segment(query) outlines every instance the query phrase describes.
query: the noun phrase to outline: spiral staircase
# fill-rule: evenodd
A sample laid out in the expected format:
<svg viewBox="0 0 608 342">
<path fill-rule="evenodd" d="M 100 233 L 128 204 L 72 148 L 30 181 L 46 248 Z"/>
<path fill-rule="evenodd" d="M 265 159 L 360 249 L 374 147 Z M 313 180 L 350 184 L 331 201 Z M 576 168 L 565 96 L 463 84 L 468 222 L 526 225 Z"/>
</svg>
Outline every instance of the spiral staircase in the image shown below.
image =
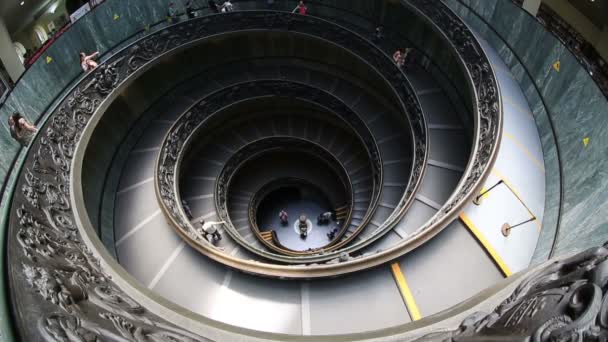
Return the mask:
<svg viewBox="0 0 608 342">
<path fill-rule="evenodd" d="M 497 340 L 540 336 L 538 340 L 562 339 L 567 321 L 532 324 L 522 318 L 535 308 L 549 320 L 551 307 L 522 295 L 544 287 L 584 264 L 589 272 L 608 255 L 602 248 L 543 269 L 528 270 L 539 238 L 545 200 L 545 177 L 541 142 L 525 96 L 496 52 L 441 1 L 382 1 L 383 37 L 374 36 L 375 19 L 349 11 L 346 3 L 310 3 L 319 7 L 305 17 L 288 12 L 291 2 L 279 2 L 269 9 L 266 2 L 242 1 L 234 13 L 214 14 L 200 7 L 197 17 L 168 25 L 127 42 L 107 56 L 99 68 L 78 80 L 48 115 L 19 170 L 10 205 L 7 240 L 8 286 L 17 339 L 28 341 L 312 341 Z M 572 315 L 584 318 L 579 303 L 598 302 L 596 290 L 570 282 Z M 412 48 L 404 68 L 396 66 L 390 55 L 405 44 Z M 503 302 L 493 314 L 482 317 L 474 311 L 490 311 Z M 399 18 L 410 20 L 410 28 L 399 27 Z M 600 265 L 596 274 L 587 279 L 604 279 Z M 283 223 L 278 217 L 281 209 L 289 215 Z"/>
</svg>

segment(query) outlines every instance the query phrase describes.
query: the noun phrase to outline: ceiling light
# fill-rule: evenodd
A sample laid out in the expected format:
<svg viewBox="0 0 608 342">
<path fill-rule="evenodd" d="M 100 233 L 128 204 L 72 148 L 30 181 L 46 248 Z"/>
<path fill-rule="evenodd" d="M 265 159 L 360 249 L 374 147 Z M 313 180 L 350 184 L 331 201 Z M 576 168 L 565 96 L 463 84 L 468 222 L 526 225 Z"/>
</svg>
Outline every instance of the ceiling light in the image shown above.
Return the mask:
<svg viewBox="0 0 608 342">
<path fill-rule="evenodd" d="M 25 1 L 21 1 L 20 5 L 23 6 L 25 3 Z"/>
</svg>

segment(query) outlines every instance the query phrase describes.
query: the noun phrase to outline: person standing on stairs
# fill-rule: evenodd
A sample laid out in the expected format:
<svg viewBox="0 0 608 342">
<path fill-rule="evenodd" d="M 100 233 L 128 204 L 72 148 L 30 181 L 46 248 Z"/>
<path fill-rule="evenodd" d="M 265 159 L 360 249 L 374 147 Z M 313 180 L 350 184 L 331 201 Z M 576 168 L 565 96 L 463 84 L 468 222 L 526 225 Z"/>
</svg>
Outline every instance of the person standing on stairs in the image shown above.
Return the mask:
<svg viewBox="0 0 608 342">
<path fill-rule="evenodd" d="M 294 13 L 298 12 L 298 14 L 303 15 L 307 15 L 307 8 L 304 3 L 304 1 L 300 1 L 296 8 L 291 12 Z"/>
<path fill-rule="evenodd" d="M 407 48 L 403 49 L 398 49 L 393 55 L 393 59 L 399 68 L 403 68 L 405 65 L 407 57 L 411 51 L 411 48 Z"/>
<path fill-rule="evenodd" d="M 227 223 L 225 221 L 213 222 L 207 222 L 206 223 L 204 219 L 200 221 L 201 226 L 200 230 L 202 235 L 206 239 L 211 243 L 216 242 L 221 240 L 222 238 L 216 226 L 217 225 L 223 224 Z"/>
<path fill-rule="evenodd" d="M 331 211 L 327 211 L 329 212 L 325 212 L 319 215 L 317 219 L 317 224 L 321 225 L 328 224 L 329 224 L 332 218 L 333 214 Z"/>
<path fill-rule="evenodd" d="M 80 61 L 81 67 L 85 73 L 86 72 L 93 70 L 97 68 L 98 64 L 94 59 L 99 56 L 99 52 L 96 52 L 90 55 L 86 55 L 83 51 L 79 54 L 80 58 Z"/>
<path fill-rule="evenodd" d="M 234 10 L 234 6 L 231 2 L 230 0 L 226 0 L 223 4 L 220 9 L 222 13 L 231 12 L 235 11 Z"/>
<path fill-rule="evenodd" d="M 393 59 L 395 63 L 399 68 L 403 67 L 405 61 L 404 56 L 404 51 L 405 50 L 399 49 L 395 51 L 393 55 Z"/>
<path fill-rule="evenodd" d="M 281 210 L 279 214 L 279 218 L 281 222 L 282 225 L 287 225 L 288 223 L 288 215 L 286 211 L 285 210 Z"/>
<path fill-rule="evenodd" d="M 179 20 L 177 7 L 176 7 L 174 2 L 172 0 L 169 4 L 167 15 L 168 17 L 170 22 L 178 22 Z"/>
</svg>

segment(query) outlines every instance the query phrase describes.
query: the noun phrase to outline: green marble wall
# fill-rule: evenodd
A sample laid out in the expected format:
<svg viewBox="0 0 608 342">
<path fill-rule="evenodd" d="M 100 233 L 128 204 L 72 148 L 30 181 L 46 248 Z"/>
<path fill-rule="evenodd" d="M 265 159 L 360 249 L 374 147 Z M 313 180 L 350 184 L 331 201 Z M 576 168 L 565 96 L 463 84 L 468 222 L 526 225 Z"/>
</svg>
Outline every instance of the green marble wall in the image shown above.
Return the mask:
<svg viewBox="0 0 608 342">
<path fill-rule="evenodd" d="M 443 0 L 498 51 L 522 87 L 533 109 L 543 144 L 547 174 L 547 202 L 545 212 L 546 218 L 535 258 L 537 262 L 547 258 L 555 234 L 553 233 L 559 201 L 559 176 L 561 170 L 563 181 L 563 205 L 554 256 L 563 255 L 572 251 L 598 245 L 608 240 L 608 192 L 604 191 L 608 183 L 607 171 L 608 167 L 608 101 L 579 62 L 565 47 L 562 43 L 531 16 L 508 0 Z M 559 72 L 551 66 L 559 59 L 561 66 Z M 562 169 L 557 164 L 556 140 Z M 585 147 L 583 138 L 589 138 L 589 145 Z M 553 122 L 555 130 L 551 130 L 549 119 Z"/>
<path fill-rule="evenodd" d="M 6 118 L 14 111 L 18 111 L 31 120 L 40 122 L 44 118 L 44 114 L 52 108 L 54 101 L 83 75 L 79 62 L 78 52 L 83 51 L 98 51 L 102 54 L 107 54 L 150 32 L 166 25 L 164 0 L 108 0 L 74 25 L 53 44 L 24 74 L 0 108 L 0 175 L 1 179 L 6 180 L 8 172 L 19 150 L 19 145 L 11 139 Z M 159 23 L 148 30 L 145 30 L 145 25 Z M 115 21 L 114 14 L 119 15 Z M 52 59 L 48 64 L 47 57 Z"/>
</svg>

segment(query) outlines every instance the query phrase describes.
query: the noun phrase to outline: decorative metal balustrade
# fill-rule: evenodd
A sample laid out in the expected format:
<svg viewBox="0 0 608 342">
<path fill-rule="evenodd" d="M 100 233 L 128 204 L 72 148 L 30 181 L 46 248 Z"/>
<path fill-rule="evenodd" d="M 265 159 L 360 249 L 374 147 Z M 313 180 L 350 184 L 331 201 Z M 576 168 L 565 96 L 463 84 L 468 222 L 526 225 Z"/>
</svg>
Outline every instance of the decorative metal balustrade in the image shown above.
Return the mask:
<svg viewBox="0 0 608 342">
<path fill-rule="evenodd" d="M 8 239 L 10 284 L 16 321 L 23 338 L 28 341 L 82 339 L 203 341 L 207 340 L 178 326 L 190 327 L 213 326 L 209 321 L 195 323 L 191 320 L 180 320 L 181 315 L 157 299 L 150 298 L 135 286 L 127 286 L 128 281 L 109 277 L 98 252 L 92 249 L 80 224 L 82 218 L 75 214 L 74 173 L 78 171 L 79 145 L 90 120 L 115 96 L 122 84 L 141 73 L 159 57 L 206 37 L 224 32 L 269 29 L 303 33 L 324 37 L 362 57 L 382 75 L 393 75 L 388 80 L 402 101 L 416 142 L 413 173 L 401 206 L 406 209 L 419 184 L 426 159 L 426 126 L 413 92 L 402 74 L 386 61 L 386 57 L 361 38 L 353 38 L 353 34 L 329 30 L 332 25 L 314 18 L 274 12 L 243 12 L 206 17 L 175 25 L 142 39 L 130 47 L 119 52 L 82 81 L 61 103 L 35 141 L 22 169 L 12 207 Z M 502 108 L 494 74 L 476 39 L 459 18 L 440 2 L 425 0 L 412 0 L 404 3 L 413 6 L 438 27 L 461 56 L 463 67 L 469 74 L 475 95 L 475 114 L 476 130 L 473 154 L 463 180 L 450 200 L 434 218 L 403 244 L 375 255 L 321 268 L 315 273 L 298 267 L 295 277 L 312 277 L 351 272 L 383 263 L 416 247 L 437 233 L 476 192 L 492 164 L 500 138 Z M 601 249 L 592 255 L 561 265 L 530 286 L 518 289 L 510 300 L 481 324 L 462 324 L 477 329 L 461 329 L 453 333 L 474 335 L 493 327 L 519 326 L 529 321 L 528 317 L 518 321 L 498 321 L 507 313 L 529 304 L 526 300 L 538 295 L 542 285 L 552 284 L 556 275 L 569 275 L 570 281 L 582 276 L 581 286 L 573 286 L 563 293 L 574 300 L 566 302 L 574 309 L 564 312 L 565 318 L 547 326 L 561 327 L 563 331 L 596 336 L 607 329 L 601 317 L 593 325 L 588 318 L 597 314 L 601 288 L 588 284 L 603 280 L 603 267 L 594 267 L 605 263 L 606 249 Z M 242 333 L 225 326 L 214 329 L 238 336 Z M 586 319 L 577 331 L 570 322 L 577 322 Z M 591 303 L 586 312 L 580 303 Z M 399 329 L 388 334 L 400 334 Z"/>
<path fill-rule="evenodd" d="M 423 238 L 431 234 L 439 228 L 446 225 L 458 215 L 461 208 L 471 200 L 478 191 L 489 172 L 497 155 L 497 151 L 500 144 L 502 125 L 502 103 L 496 77 L 491 65 L 480 44 L 468 27 L 445 4 L 430 0 L 406 0 L 402 2 L 409 5 L 418 13 L 427 19 L 429 23 L 435 26 L 458 53 L 462 64 L 469 76 L 474 96 L 474 106 L 475 134 L 472 154 L 462 179 L 447 202 L 442 207 L 429 221 L 412 234 L 414 238 L 418 236 Z"/>
<path fill-rule="evenodd" d="M 235 258 L 218 250 L 214 246 L 197 234 L 180 204 L 179 185 L 180 164 L 193 138 L 201 134 L 200 130 L 204 130 L 205 121 L 218 112 L 242 101 L 272 97 L 291 99 L 313 103 L 340 119 L 353 130 L 367 150 L 373 181 L 372 198 L 363 223 L 367 222 L 373 213 L 379 199 L 382 182 L 382 160 L 375 139 L 365 124 L 349 107 L 327 92 L 298 83 L 279 80 L 261 80 L 234 85 L 214 93 L 200 101 L 178 119 L 169 131 L 161 147 L 156 170 L 156 186 L 161 205 L 173 223 L 179 234 L 200 251 L 219 262 L 230 265 L 239 264 L 250 272 L 254 272 L 264 274 L 266 265 L 259 262 L 253 263 Z M 237 151 L 236 164 L 229 162 L 221 172 L 216 183 L 215 198 L 217 205 L 218 216 L 224 221 L 226 230 L 235 241 L 252 252 L 274 261 L 289 263 L 306 263 L 330 260 L 337 257 L 337 253 L 313 253 L 291 255 L 283 250 L 278 254 L 254 247 L 245 241 L 231 222 L 227 208 L 229 180 L 244 158 L 251 155 L 252 151 Z M 358 234 L 366 225 L 361 224 L 354 235 Z M 347 241 L 332 247 L 337 248 L 348 243 Z M 260 146 L 252 145 L 254 149 Z"/>
<path fill-rule="evenodd" d="M 606 293 L 606 284 L 608 280 L 608 250 L 605 246 L 590 249 L 565 259 L 546 263 L 543 267 L 530 272 L 521 280 L 516 288 L 489 313 L 477 312 L 464 319 L 457 329 L 427 334 L 415 341 L 464 341 L 468 340 L 483 341 L 497 340 L 540 341 L 602 341 L 608 339 L 608 297 Z"/>
<path fill-rule="evenodd" d="M 392 215 L 383 225 L 375 230 L 368 239 L 364 239 L 354 244 L 348 245 L 356 236 L 359 232 L 337 244 L 334 248 L 341 248 L 340 253 L 351 253 L 370 244 L 388 232 L 404 214 L 413 201 L 414 195 L 421 182 L 428 152 L 427 134 L 426 123 L 422 115 L 419 102 L 411 85 L 389 57 L 363 38 L 345 29 L 328 22 L 314 18 L 293 16 L 287 13 L 272 12 L 264 18 L 262 24 L 274 30 L 284 30 L 296 33 L 302 33 L 324 39 L 345 49 L 362 58 L 389 83 L 405 108 L 402 109 L 411 127 L 411 132 L 414 141 L 413 162 L 413 168 L 405 192 Z M 277 273 L 277 267 L 273 267 L 266 270 L 258 263 L 238 261 L 240 268 L 250 272 L 274 276 L 285 277 L 294 271 L 284 267 L 282 272 Z M 302 257 L 298 260 L 292 259 L 287 259 L 283 256 L 270 255 L 266 252 L 264 256 L 278 261 L 279 257 L 283 262 L 316 263 L 339 258 L 339 253 L 327 252 L 320 255 Z M 217 260 L 223 260 L 224 264 L 236 263 L 236 259 L 221 255 L 212 249 L 206 249 L 208 255 Z M 164 178 L 164 172 L 173 178 L 176 170 L 169 171 L 165 170 L 159 173 L 159 178 Z M 169 212 L 181 209 L 175 203 L 166 205 Z M 364 229 L 370 217 L 369 211 L 358 230 Z M 253 29 L 252 24 L 248 23 L 241 28 L 245 29 Z M 241 17 L 255 12 L 243 12 L 236 14 Z M 160 187 L 159 193 L 162 197 L 167 189 Z M 182 145 L 178 143 L 176 149 L 180 149 Z M 182 224 L 187 225 L 184 220 L 182 215 Z M 301 274 L 301 270 L 297 270 L 296 274 Z M 237 264 L 230 265 L 238 268 Z M 252 16 L 247 18 L 252 21 Z"/>
</svg>

